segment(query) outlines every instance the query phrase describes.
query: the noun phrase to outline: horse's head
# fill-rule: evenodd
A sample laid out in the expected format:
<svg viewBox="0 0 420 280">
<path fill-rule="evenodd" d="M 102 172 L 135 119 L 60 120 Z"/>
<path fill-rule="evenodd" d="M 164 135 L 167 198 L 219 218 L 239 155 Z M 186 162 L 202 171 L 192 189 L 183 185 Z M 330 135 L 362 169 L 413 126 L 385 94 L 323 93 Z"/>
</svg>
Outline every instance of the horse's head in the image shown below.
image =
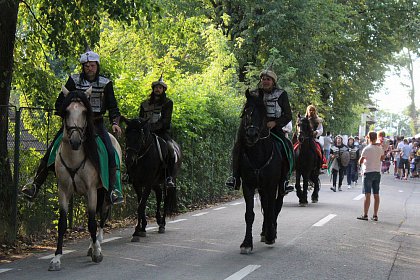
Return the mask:
<svg viewBox="0 0 420 280">
<path fill-rule="evenodd" d="M 261 138 L 262 133 L 269 134 L 268 129 L 266 125 L 266 109 L 264 104 L 262 98 L 258 95 L 251 93 L 247 89 L 246 96 L 247 100 L 243 111 L 242 118 L 243 125 L 245 132 L 245 138 L 247 146 L 252 146 L 256 144 Z"/>
<path fill-rule="evenodd" d="M 309 138 L 313 137 L 313 130 L 310 123 L 309 119 L 304 116 L 302 116 L 299 114 L 298 113 L 297 118 L 296 125 L 298 136 L 299 141 L 302 142 L 305 138 Z"/>
<path fill-rule="evenodd" d="M 148 142 L 150 135 L 151 135 L 150 126 L 148 119 L 137 118 L 133 119 L 128 119 L 122 116 L 121 119 L 126 125 L 125 133 L 126 143 L 126 163 L 129 167 L 135 159 L 135 158 L 146 145 Z"/>
<path fill-rule="evenodd" d="M 63 125 L 64 129 L 63 136 L 63 140 L 69 142 L 73 150 L 79 150 L 82 144 L 86 139 L 87 136 L 91 134 L 93 135 L 92 131 L 93 127 L 91 124 L 92 118 L 93 113 L 88 98 L 91 92 L 91 88 L 84 92 L 79 90 L 69 91 L 63 87 L 62 91 L 63 91 L 65 98 L 62 105 L 61 112 L 61 116 L 63 116 Z"/>
</svg>

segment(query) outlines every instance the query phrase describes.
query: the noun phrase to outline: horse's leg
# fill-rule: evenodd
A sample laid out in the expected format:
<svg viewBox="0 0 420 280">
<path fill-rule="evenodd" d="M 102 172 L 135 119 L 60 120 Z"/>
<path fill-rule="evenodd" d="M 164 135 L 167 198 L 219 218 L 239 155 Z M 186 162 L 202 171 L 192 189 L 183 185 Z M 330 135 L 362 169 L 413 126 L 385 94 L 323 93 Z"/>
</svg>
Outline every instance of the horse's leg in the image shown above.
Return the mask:
<svg viewBox="0 0 420 280">
<path fill-rule="evenodd" d="M 248 254 L 253 250 L 252 229 L 253 221 L 254 223 L 255 214 L 253 210 L 254 206 L 254 188 L 250 188 L 245 184 L 243 184 L 243 193 L 246 205 L 245 219 L 246 225 L 246 230 L 245 237 L 241 245 L 240 246 L 241 254 Z"/>
<path fill-rule="evenodd" d="M 300 183 L 301 173 L 297 168 L 296 171 L 296 180 L 295 184 L 296 194 L 299 199 L 299 203 L 301 203 L 303 202 L 302 197 L 302 189 Z"/>
<path fill-rule="evenodd" d="M 97 190 L 97 207 L 96 211 L 100 216 L 99 229 L 97 232 L 97 239 L 101 245 L 102 241 L 103 243 L 104 235 L 104 227 L 107 220 L 109 216 L 110 210 L 110 205 L 105 198 L 106 192 L 105 188 L 101 188 Z M 87 256 L 92 256 L 92 252 L 93 242 L 94 241 L 90 240 L 90 244 L 88 249 Z"/>
<path fill-rule="evenodd" d="M 96 210 L 97 208 L 97 192 L 96 188 L 90 188 L 87 195 L 88 199 L 88 229 L 90 233 L 92 245 L 92 253 L 91 257 L 93 262 L 100 263 L 103 259 L 103 257 L 101 248 L 100 243 L 96 236 L 97 232 Z"/>
<path fill-rule="evenodd" d="M 63 242 L 64 235 L 66 231 L 67 227 L 67 214 L 68 210 L 69 196 L 71 196 L 71 194 L 66 194 L 61 190 L 59 190 L 59 202 L 60 208 L 59 212 L 58 233 L 57 246 L 54 257 L 50 262 L 48 271 L 57 271 L 61 269 L 61 261 Z"/>
<path fill-rule="evenodd" d="M 133 242 L 137 242 L 139 241 L 139 237 L 146 237 L 146 229 L 147 223 L 146 214 L 145 212 L 146 208 L 147 200 L 151 192 L 151 187 L 147 187 L 143 189 L 141 197 L 138 206 L 138 210 L 137 212 L 138 216 L 138 220 L 137 225 L 135 229 L 135 233 L 134 233 L 131 241 Z"/>
<path fill-rule="evenodd" d="M 313 171 L 312 173 L 311 180 L 314 184 L 314 189 L 311 197 L 312 203 L 317 203 L 319 198 L 320 183 L 319 178 L 318 171 Z"/>
<path fill-rule="evenodd" d="M 303 175 L 303 190 L 301 199 L 302 201 L 299 206 L 307 206 L 308 202 L 307 197 L 308 191 L 308 187 L 309 175 L 306 171 Z"/>
<path fill-rule="evenodd" d="M 141 222 L 140 203 L 142 198 L 143 192 L 143 188 L 139 186 L 134 185 L 134 183 L 133 182 L 133 187 L 136 193 L 137 199 L 137 225 L 136 223 L 135 231 L 132 236 L 133 236 L 131 242 L 139 242 L 140 240 L 139 238 L 140 234 Z"/>
<path fill-rule="evenodd" d="M 275 243 L 275 220 L 276 200 L 277 188 L 277 184 L 273 185 L 268 185 L 263 189 L 264 195 L 262 198 L 262 204 L 264 215 L 265 235 L 265 243 L 270 245 Z"/>
<path fill-rule="evenodd" d="M 162 217 L 161 212 L 161 207 L 163 195 L 162 190 L 163 190 L 161 186 L 156 186 L 154 187 L 156 198 L 156 221 L 159 227 L 158 232 L 159 233 L 165 233 L 165 212 L 167 211 L 163 210 L 164 214 Z"/>
<path fill-rule="evenodd" d="M 260 242 L 265 242 L 266 240 L 265 236 L 266 234 L 266 226 L 265 222 L 266 222 L 264 218 L 263 217 L 262 230 L 260 234 Z M 260 197 L 260 201 L 264 201 L 265 197 L 264 199 L 264 194 L 263 192 L 259 192 Z"/>
</svg>

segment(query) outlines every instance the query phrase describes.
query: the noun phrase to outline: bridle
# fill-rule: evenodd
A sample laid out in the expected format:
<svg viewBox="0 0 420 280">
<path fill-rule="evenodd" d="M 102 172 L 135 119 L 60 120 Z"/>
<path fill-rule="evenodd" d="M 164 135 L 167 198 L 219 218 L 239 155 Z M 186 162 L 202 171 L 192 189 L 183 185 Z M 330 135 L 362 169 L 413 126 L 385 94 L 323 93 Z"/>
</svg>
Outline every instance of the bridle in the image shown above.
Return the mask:
<svg viewBox="0 0 420 280">
<path fill-rule="evenodd" d="M 298 140 L 300 144 L 302 144 L 307 140 L 313 139 L 312 138 L 310 134 L 308 135 L 305 131 L 301 129 L 303 121 L 302 123 L 302 119 L 304 118 L 299 118 L 299 119 L 296 125 L 297 126 L 298 134 Z M 309 127 L 310 129 L 310 126 Z"/>
<path fill-rule="evenodd" d="M 252 143 L 248 143 L 250 141 L 247 141 L 247 145 L 248 144 L 252 144 L 248 146 L 252 146 L 255 145 L 258 141 L 263 140 L 264 140 L 270 137 L 270 135 L 271 129 L 267 128 L 267 135 L 263 136 L 261 136 L 259 132 L 264 130 L 265 120 L 261 122 L 261 126 L 256 126 L 251 122 L 253 113 L 254 115 L 254 110 L 255 106 L 253 106 L 253 107 L 245 109 L 245 125 L 244 129 L 247 136 L 247 131 L 252 130 L 256 130 L 258 135 L 257 140 Z M 247 123 L 251 123 L 248 126 Z"/>
<path fill-rule="evenodd" d="M 131 147 L 127 146 L 126 148 L 127 152 L 130 151 L 134 152 L 135 156 L 133 159 L 133 164 L 136 164 L 138 160 L 139 160 L 145 156 L 149 151 L 152 146 L 153 142 L 153 141 L 149 140 L 151 139 L 151 133 L 147 133 L 147 136 L 144 130 L 144 126 L 139 129 L 135 129 L 135 131 L 139 134 L 138 137 L 138 142 L 140 142 L 139 148 Z"/>
<path fill-rule="evenodd" d="M 69 126 L 67 123 L 67 118 L 65 117 L 63 121 L 64 123 L 65 131 L 69 140 L 72 137 L 73 133 L 77 132 L 82 144 L 86 139 L 86 134 L 87 122 L 86 118 L 84 124 L 82 127 L 75 124 L 73 126 Z M 72 180 L 72 184 L 75 192 L 76 190 L 75 176 L 79 170 L 84 168 L 87 158 L 86 154 L 84 154 L 84 158 L 83 159 L 77 167 L 73 168 L 69 167 L 64 160 L 60 150 L 59 154 L 60 160 L 63 165 L 69 174 Z M 71 102 L 80 102 L 80 100 L 75 100 Z"/>
</svg>

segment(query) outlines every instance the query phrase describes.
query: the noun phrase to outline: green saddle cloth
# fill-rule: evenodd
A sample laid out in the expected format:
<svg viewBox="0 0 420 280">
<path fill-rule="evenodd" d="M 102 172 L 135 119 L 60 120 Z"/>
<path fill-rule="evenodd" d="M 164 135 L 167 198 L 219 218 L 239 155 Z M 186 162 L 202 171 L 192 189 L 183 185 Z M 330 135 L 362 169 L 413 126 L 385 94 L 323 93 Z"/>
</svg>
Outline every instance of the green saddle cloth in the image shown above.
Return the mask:
<svg viewBox="0 0 420 280">
<path fill-rule="evenodd" d="M 103 142 L 98 135 L 95 140 L 96 140 L 99 157 L 100 175 L 103 187 L 108 191 L 109 185 L 108 160 L 108 156 L 106 148 Z M 55 163 L 57 152 L 62 140 L 63 134 L 61 133 L 57 138 L 53 145 L 48 161 L 48 167 Z M 116 181 L 114 189 L 119 191 L 120 194 L 122 194 L 121 176 L 120 165 L 120 160 L 118 155 L 115 149 L 114 150 L 115 156 L 117 169 L 116 174 Z"/>
</svg>

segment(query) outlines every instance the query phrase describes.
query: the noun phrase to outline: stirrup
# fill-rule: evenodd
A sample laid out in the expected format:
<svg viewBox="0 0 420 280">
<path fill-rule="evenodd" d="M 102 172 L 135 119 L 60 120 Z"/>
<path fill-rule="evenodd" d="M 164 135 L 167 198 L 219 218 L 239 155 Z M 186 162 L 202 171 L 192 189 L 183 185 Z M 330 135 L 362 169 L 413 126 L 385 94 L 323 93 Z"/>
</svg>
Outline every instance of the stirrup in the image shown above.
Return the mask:
<svg viewBox="0 0 420 280">
<path fill-rule="evenodd" d="M 226 180 L 225 185 L 225 186 L 231 188 L 235 190 L 239 190 L 241 186 L 241 181 L 240 177 L 231 176 Z"/>
<path fill-rule="evenodd" d="M 34 183 L 27 183 L 21 190 L 21 194 L 22 192 L 23 197 L 31 201 L 32 200 L 36 197 L 39 191 L 39 187 Z"/>
<path fill-rule="evenodd" d="M 173 188 L 175 188 L 175 183 L 174 185 L 173 179 L 170 175 L 168 178 L 167 176 L 166 183 L 166 187 Z"/>
<path fill-rule="evenodd" d="M 115 205 L 120 204 L 124 202 L 124 200 L 121 193 L 117 190 L 112 190 L 110 194 L 110 198 L 111 204 Z"/>
<path fill-rule="evenodd" d="M 232 176 L 230 176 L 230 178 L 229 176 L 225 182 L 225 186 L 232 188 L 234 188 L 236 184 L 236 178 Z"/>
</svg>

